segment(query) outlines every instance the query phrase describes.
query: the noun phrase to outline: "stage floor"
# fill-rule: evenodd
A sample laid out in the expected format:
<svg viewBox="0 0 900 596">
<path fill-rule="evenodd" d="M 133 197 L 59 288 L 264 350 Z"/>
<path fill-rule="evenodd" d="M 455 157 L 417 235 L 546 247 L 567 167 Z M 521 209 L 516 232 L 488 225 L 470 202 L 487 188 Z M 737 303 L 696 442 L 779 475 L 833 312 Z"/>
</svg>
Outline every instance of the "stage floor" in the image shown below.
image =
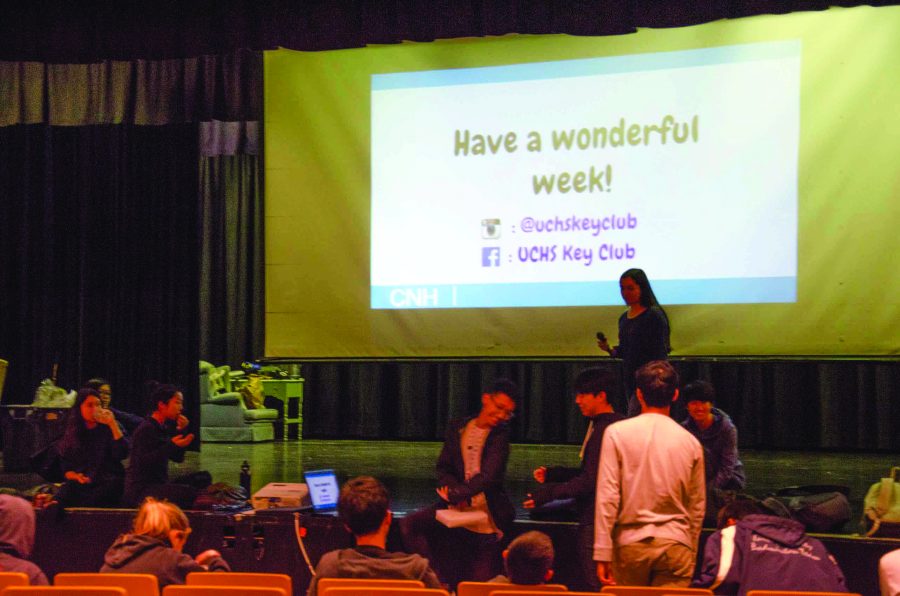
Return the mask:
<svg viewBox="0 0 900 596">
<path fill-rule="evenodd" d="M 270 482 L 302 482 L 302 470 L 333 468 L 341 481 L 357 475 L 370 474 L 380 478 L 392 493 L 394 510 L 398 513 L 414 510 L 436 499 L 434 465 L 441 446 L 439 442 L 422 442 L 333 440 L 305 440 L 248 444 L 205 443 L 200 452 L 188 452 L 184 463 L 171 465 L 172 476 L 199 470 L 208 470 L 216 481 L 238 484 L 241 464 L 245 459 L 251 464 L 253 491 Z M 888 473 L 891 466 L 900 462 L 893 453 L 844 453 L 744 450 L 741 454 L 748 479 L 747 493 L 760 497 L 787 486 L 814 484 L 835 484 L 849 486 L 853 518 L 844 529 L 848 533 L 857 533 L 863 498 L 870 485 Z M 507 477 L 508 492 L 519 505 L 533 485 L 532 470 L 541 465 L 578 465 L 578 445 L 560 445 L 514 444 L 512 448 Z M 32 474 L 0 474 L 0 486 L 23 489 L 43 481 Z M 518 517 L 527 518 L 527 512 L 519 506 Z"/>
</svg>

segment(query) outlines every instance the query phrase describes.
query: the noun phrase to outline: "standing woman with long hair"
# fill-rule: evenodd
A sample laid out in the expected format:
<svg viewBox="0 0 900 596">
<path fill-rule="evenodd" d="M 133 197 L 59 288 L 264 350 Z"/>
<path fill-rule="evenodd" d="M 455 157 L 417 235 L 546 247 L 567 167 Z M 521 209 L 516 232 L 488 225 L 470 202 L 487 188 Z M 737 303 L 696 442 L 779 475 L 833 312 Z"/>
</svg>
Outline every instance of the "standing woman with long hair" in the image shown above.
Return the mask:
<svg viewBox="0 0 900 596">
<path fill-rule="evenodd" d="M 620 317 L 618 322 L 619 336 L 619 344 L 611 348 L 606 337 L 598 338 L 598 346 L 612 356 L 623 359 L 623 372 L 628 406 L 627 415 L 631 417 L 640 413 L 640 407 L 634 395 L 635 385 L 635 372 L 646 363 L 655 360 L 666 360 L 671 349 L 669 320 L 666 313 L 657 300 L 646 274 L 642 269 L 633 268 L 626 271 L 620 276 L 620 292 L 628 308 Z"/>
<path fill-rule="evenodd" d="M 65 432 L 57 446 L 65 481 L 54 498 L 63 507 L 119 507 L 123 491 L 124 469 L 121 462 L 128 454 L 128 445 L 112 412 L 102 407 L 100 394 L 97 390 L 86 387 L 79 390 L 76 400 L 68 415 Z"/>
</svg>

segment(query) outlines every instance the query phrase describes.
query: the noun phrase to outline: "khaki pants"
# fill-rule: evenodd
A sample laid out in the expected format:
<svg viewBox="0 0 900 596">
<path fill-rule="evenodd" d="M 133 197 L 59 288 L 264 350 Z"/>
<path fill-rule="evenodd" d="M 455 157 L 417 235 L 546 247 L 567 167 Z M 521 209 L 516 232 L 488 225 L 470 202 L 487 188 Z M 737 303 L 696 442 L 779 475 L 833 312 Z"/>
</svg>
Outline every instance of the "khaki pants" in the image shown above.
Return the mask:
<svg viewBox="0 0 900 596">
<path fill-rule="evenodd" d="M 612 570 L 617 584 L 629 586 L 656 586 L 687 587 L 691 581 L 696 561 L 696 555 L 693 550 L 674 540 L 649 537 L 641 541 L 615 548 Z"/>
</svg>

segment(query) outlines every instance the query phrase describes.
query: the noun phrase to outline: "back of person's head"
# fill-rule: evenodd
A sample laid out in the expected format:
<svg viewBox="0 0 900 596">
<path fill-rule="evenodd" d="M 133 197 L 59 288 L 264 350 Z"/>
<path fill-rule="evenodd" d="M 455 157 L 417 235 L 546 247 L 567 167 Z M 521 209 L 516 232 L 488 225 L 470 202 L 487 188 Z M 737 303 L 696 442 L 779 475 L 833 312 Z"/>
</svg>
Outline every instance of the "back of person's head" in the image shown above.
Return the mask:
<svg viewBox="0 0 900 596">
<path fill-rule="evenodd" d="M 528 585 L 544 584 L 553 574 L 549 573 L 553 567 L 555 554 L 551 539 L 544 532 L 530 531 L 519 536 L 511 542 L 506 554 L 506 566 L 508 577 L 513 584 Z"/>
<path fill-rule="evenodd" d="M 483 393 L 490 395 L 503 394 L 507 396 L 515 403 L 519 403 L 519 390 L 517 384 L 508 378 L 497 378 L 484 387 Z"/>
<path fill-rule="evenodd" d="M 355 536 L 371 535 L 379 529 L 389 511 L 390 501 L 388 491 L 380 481 L 370 476 L 360 476 L 349 480 L 341 487 L 338 503 L 338 513 L 341 520 Z"/>
<path fill-rule="evenodd" d="M 162 383 L 152 380 L 147 382 L 146 387 L 148 412 L 152 412 L 156 411 L 159 403 L 167 404 L 172 397 L 181 392 L 180 388 L 172 384 Z"/>
<path fill-rule="evenodd" d="M 609 392 L 614 385 L 614 376 L 612 372 L 605 368 L 593 367 L 581 371 L 577 376 L 574 383 L 574 389 L 577 394 L 586 394 L 597 395 L 602 392 Z"/>
<path fill-rule="evenodd" d="M 712 384 L 705 380 L 696 380 L 684 386 L 680 392 L 680 400 L 686 404 L 695 401 L 715 403 L 715 390 Z"/>
<path fill-rule="evenodd" d="M 0 494 L 0 551 L 7 551 L 19 558 L 27 558 L 31 555 L 34 544 L 35 530 L 35 513 L 31 503 L 17 496 L 5 494 Z"/>
<path fill-rule="evenodd" d="M 160 501 L 148 496 L 141 505 L 134 520 L 133 535 L 146 535 L 169 543 L 171 530 L 185 532 L 190 529 L 188 519 L 182 510 L 176 505 L 164 500 Z"/>
<path fill-rule="evenodd" d="M 738 496 L 723 506 L 719 511 L 717 515 L 717 525 L 718 529 L 722 529 L 730 525 L 734 522 L 738 521 L 749 515 L 762 514 L 765 512 L 756 500 L 750 497 Z"/>
<path fill-rule="evenodd" d="M 658 360 L 649 362 L 638 369 L 635 374 L 636 386 L 641 392 L 645 402 L 649 407 L 663 408 L 671 405 L 679 384 L 679 377 L 673 366 L 668 361 Z"/>
</svg>

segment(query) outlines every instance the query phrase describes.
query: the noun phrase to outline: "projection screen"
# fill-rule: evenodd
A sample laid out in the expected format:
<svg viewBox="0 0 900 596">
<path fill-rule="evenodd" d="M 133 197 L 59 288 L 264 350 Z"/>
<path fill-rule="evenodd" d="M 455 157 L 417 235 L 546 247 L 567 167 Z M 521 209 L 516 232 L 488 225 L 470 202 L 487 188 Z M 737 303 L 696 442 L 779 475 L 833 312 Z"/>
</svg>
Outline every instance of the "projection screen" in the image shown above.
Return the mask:
<svg viewBox="0 0 900 596">
<path fill-rule="evenodd" d="M 900 278 L 892 273 L 898 241 L 900 179 L 895 162 L 900 150 L 900 75 L 891 60 L 900 53 L 900 7 L 858 8 L 751 18 L 616 37 L 518 36 L 443 41 L 316 53 L 279 50 L 265 55 L 266 265 L 266 355 L 274 358 L 574 356 L 598 354 L 593 333 L 601 330 L 614 339 L 622 302 L 618 292 L 618 276 L 631 266 L 645 269 L 671 321 L 674 355 L 888 355 L 900 353 Z"/>
</svg>

